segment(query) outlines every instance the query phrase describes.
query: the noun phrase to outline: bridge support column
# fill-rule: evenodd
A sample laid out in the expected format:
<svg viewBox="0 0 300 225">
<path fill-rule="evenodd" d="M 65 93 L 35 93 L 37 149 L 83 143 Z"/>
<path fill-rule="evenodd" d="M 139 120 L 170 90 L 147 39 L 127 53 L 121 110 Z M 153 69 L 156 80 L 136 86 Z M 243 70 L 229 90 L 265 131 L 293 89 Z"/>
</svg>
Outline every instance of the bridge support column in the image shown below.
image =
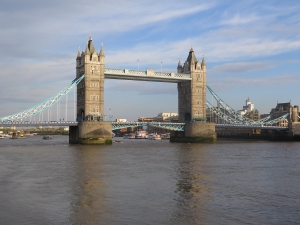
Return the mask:
<svg viewBox="0 0 300 225">
<path fill-rule="evenodd" d="M 189 123 L 185 124 L 185 131 L 181 133 L 176 132 L 171 134 L 170 142 L 181 142 L 194 143 L 211 142 L 215 142 L 216 140 L 215 124 L 213 123 Z"/>
<path fill-rule="evenodd" d="M 298 141 L 300 140 L 300 122 L 293 122 L 289 123 L 289 135 L 293 137 L 293 140 Z"/>
<path fill-rule="evenodd" d="M 69 136 L 69 143 L 77 143 L 87 145 L 95 145 L 112 144 L 112 126 L 111 122 L 91 121 L 81 121 L 83 122 L 79 122 L 77 127 L 70 127 Z"/>
</svg>

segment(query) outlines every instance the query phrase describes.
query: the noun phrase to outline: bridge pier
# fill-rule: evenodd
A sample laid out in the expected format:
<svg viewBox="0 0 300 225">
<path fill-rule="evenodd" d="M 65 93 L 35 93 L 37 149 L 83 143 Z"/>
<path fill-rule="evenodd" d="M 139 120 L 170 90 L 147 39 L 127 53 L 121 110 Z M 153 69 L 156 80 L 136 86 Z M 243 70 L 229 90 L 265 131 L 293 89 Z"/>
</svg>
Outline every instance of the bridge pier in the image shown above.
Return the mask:
<svg viewBox="0 0 300 225">
<path fill-rule="evenodd" d="M 93 121 L 83 121 L 78 123 L 78 126 L 70 126 L 69 133 L 69 143 L 74 144 L 95 145 L 108 144 L 112 144 L 112 126 L 111 122 Z"/>
<path fill-rule="evenodd" d="M 183 132 L 175 132 L 171 133 L 170 142 L 176 142 L 195 143 L 205 143 L 209 142 L 212 143 L 216 141 L 215 123 L 188 123 L 186 124 L 185 125 L 185 131 Z"/>
</svg>

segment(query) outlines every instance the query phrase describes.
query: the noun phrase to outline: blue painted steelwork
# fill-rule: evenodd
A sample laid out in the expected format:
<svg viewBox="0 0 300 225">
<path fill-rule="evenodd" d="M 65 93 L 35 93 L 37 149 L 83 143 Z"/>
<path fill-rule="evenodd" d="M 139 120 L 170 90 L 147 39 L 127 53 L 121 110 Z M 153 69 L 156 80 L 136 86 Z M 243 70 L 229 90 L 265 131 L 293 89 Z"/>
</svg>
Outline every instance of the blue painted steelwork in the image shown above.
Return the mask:
<svg viewBox="0 0 300 225">
<path fill-rule="evenodd" d="M 223 108 L 224 109 L 228 112 L 230 117 L 232 117 L 232 119 L 238 123 L 242 123 L 246 124 L 246 123 L 250 124 L 254 121 L 249 118 L 245 117 L 238 112 L 233 109 L 228 105 L 219 97 L 217 95 L 207 84 L 206 86 L 208 90 L 209 90 L 212 95 Z"/>
<path fill-rule="evenodd" d="M 268 121 L 264 122 L 264 125 L 270 125 L 275 124 L 285 119 L 286 119 L 289 114 L 290 113 L 288 113 L 284 114 L 284 115 L 270 121 Z"/>
<path fill-rule="evenodd" d="M 148 126 L 159 127 L 165 129 L 167 129 L 177 131 L 184 131 L 184 128 L 185 124 L 183 123 L 174 123 L 154 122 L 150 123 L 144 122 L 130 122 L 126 123 L 116 122 L 112 122 L 112 130 L 115 130 L 130 127 L 145 126 L 150 125 Z M 78 126 L 78 122 L 76 121 L 44 121 L 40 122 L 36 121 L 24 121 L 22 122 L 0 122 L 0 126 L 7 127 L 12 126 L 21 127 L 44 126 Z M 279 130 L 288 130 L 288 127 L 277 126 L 261 125 L 253 125 L 233 124 L 215 124 L 216 128 L 245 129 L 256 129 Z"/>
<path fill-rule="evenodd" d="M 216 108 L 211 104 L 207 101 L 206 105 L 214 114 L 227 121 L 234 124 L 242 124 L 251 126 L 252 125 L 270 125 L 275 124 L 286 118 L 289 114 L 288 113 L 278 118 L 272 120 L 268 120 L 271 118 L 271 115 L 267 117 L 260 120 L 253 120 L 242 115 L 238 112 L 233 109 L 229 106 L 220 98 L 217 95 L 207 84 L 207 88 L 213 96 L 228 113 L 223 113 L 221 108 L 220 110 Z"/>
<path fill-rule="evenodd" d="M 112 130 L 116 130 L 124 128 L 132 127 L 145 126 L 149 126 L 156 127 L 169 130 L 178 131 L 184 131 L 184 128 L 185 124 L 183 123 L 177 123 L 159 122 L 112 122 Z"/>
<path fill-rule="evenodd" d="M 85 75 L 82 75 L 82 76 L 73 80 L 70 85 L 69 85 L 55 95 L 50 98 L 47 100 L 29 109 L 19 113 L 8 116 L 2 117 L 0 117 L 0 121 L 2 122 L 11 121 L 22 120 L 26 118 L 30 117 L 43 111 L 47 109 L 57 102 L 62 98 L 68 94 L 71 89 L 75 86 L 83 79 Z"/>
<path fill-rule="evenodd" d="M 0 122 L 0 126 L 7 127 L 11 126 L 20 127 L 28 127 L 45 126 L 60 126 L 58 127 L 67 126 L 78 126 L 78 122 L 76 121 L 16 121 L 12 122 Z"/>
<path fill-rule="evenodd" d="M 230 114 L 227 114 L 212 105 L 210 102 L 206 101 L 206 105 L 208 109 L 209 108 L 215 115 L 224 120 L 230 123 L 235 124 L 246 124 L 242 121 L 238 120 Z"/>
<path fill-rule="evenodd" d="M 286 114 L 282 116 L 272 120 L 267 121 L 269 120 L 271 116 L 269 116 L 263 119 L 258 121 L 252 120 L 254 122 L 249 122 L 242 121 L 235 119 L 235 117 L 230 114 L 227 114 L 223 112 L 217 108 L 207 101 L 206 100 L 206 105 L 215 115 L 224 120 L 228 122 L 233 125 L 240 125 L 247 126 L 251 128 L 251 126 L 267 126 L 275 124 L 286 118 L 289 114 L 289 113 Z"/>
</svg>

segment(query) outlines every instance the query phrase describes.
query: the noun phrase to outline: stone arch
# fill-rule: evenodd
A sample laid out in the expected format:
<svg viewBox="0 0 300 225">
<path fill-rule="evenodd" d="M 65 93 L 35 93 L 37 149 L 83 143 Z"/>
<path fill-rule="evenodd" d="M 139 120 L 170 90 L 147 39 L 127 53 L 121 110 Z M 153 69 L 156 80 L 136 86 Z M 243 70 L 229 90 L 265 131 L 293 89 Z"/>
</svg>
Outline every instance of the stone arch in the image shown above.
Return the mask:
<svg viewBox="0 0 300 225">
<path fill-rule="evenodd" d="M 186 123 L 190 123 L 191 121 L 191 114 L 187 112 L 187 114 L 186 112 L 184 118 L 185 122 Z"/>
<path fill-rule="evenodd" d="M 77 122 L 80 122 L 84 120 L 85 116 L 85 114 L 84 109 L 80 109 L 78 114 L 77 117 Z"/>
</svg>

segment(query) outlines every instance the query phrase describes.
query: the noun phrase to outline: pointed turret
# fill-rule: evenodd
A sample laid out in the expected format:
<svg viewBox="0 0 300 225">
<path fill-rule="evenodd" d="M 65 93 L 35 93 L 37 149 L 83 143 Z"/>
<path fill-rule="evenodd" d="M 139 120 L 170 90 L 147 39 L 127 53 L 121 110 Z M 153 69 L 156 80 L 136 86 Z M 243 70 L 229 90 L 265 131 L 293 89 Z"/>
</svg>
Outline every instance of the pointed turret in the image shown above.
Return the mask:
<svg viewBox="0 0 300 225">
<path fill-rule="evenodd" d="M 81 56 L 80 51 L 80 47 L 78 47 L 78 51 L 77 58 L 80 58 Z"/>
<path fill-rule="evenodd" d="M 190 65 L 194 65 L 195 63 L 197 61 L 196 56 L 195 58 L 193 47 L 192 49 L 191 47 L 190 52 L 192 52 L 192 55 Z M 196 61 L 195 60 L 196 59 Z"/>
<path fill-rule="evenodd" d="M 106 56 L 104 54 L 103 45 L 101 42 L 100 55 L 102 56 Z"/>
<path fill-rule="evenodd" d="M 88 43 L 87 43 L 85 51 L 85 55 L 90 55 L 89 46 L 88 48 Z"/>
<path fill-rule="evenodd" d="M 178 73 L 182 73 L 182 69 L 183 69 L 180 59 L 179 60 L 177 70 Z"/>
<path fill-rule="evenodd" d="M 206 66 L 206 61 L 205 63 L 204 54 L 203 56 L 201 65 L 204 66 Z"/>
<path fill-rule="evenodd" d="M 182 67 L 182 65 L 179 57 L 178 67 Z"/>
<path fill-rule="evenodd" d="M 81 56 L 80 51 L 80 47 L 78 47 L 78 52 L 76 60 L 76 66 L 79 67 L 81 63 Z"/>
<path fill-rule="evenodd" d="M 206 61 L 205 63 L 204 54 L 203 56 L 201 66 L 203 71 L 206 72 Z"/>
<path fill-rule="evenodd" d="M 194 52 L 193 48 L 191 48 L 188 56 L 186 61 L 184 65 L 185 65 L 184 68 L 185 66 L 184 71 L 186 72 L 190 72 L 188 71 L 194 70 L 195 66 L 195 63 L 198 61 L 194 53 Z"/>
<path fill-rule="evenodd" d="M 103 48 L 103 44 L 101 42 L 101 46 L 99 56 L 99 60 L 101 64 L 105 64 L 104 63 L 105 56 Z"/>
<path fill-rule="evenodd" d="M 88 43 L 88 46 L 90 54 L 91 56 L 95 51 L 95 50 L 92 40 L 92 36 L 90 35 Z"/>
<path fill-rule="evenodd" d="M 89 62 L 90 60 L 90 52 L 88 46 L 88 41 L 86 45 L 85 53 L 84 56 L 85 54 L 84 59 L 85 57 L 85 62 Z"/>
<path fill-rule="evenodd" d="M 189 63 L 189 65 L 196 64 L 194 63 L 198 61 L 194 53 L 193 47 L 192 49 L 191 47 L 187 60 L 185 61 Z"/>
</svg>

